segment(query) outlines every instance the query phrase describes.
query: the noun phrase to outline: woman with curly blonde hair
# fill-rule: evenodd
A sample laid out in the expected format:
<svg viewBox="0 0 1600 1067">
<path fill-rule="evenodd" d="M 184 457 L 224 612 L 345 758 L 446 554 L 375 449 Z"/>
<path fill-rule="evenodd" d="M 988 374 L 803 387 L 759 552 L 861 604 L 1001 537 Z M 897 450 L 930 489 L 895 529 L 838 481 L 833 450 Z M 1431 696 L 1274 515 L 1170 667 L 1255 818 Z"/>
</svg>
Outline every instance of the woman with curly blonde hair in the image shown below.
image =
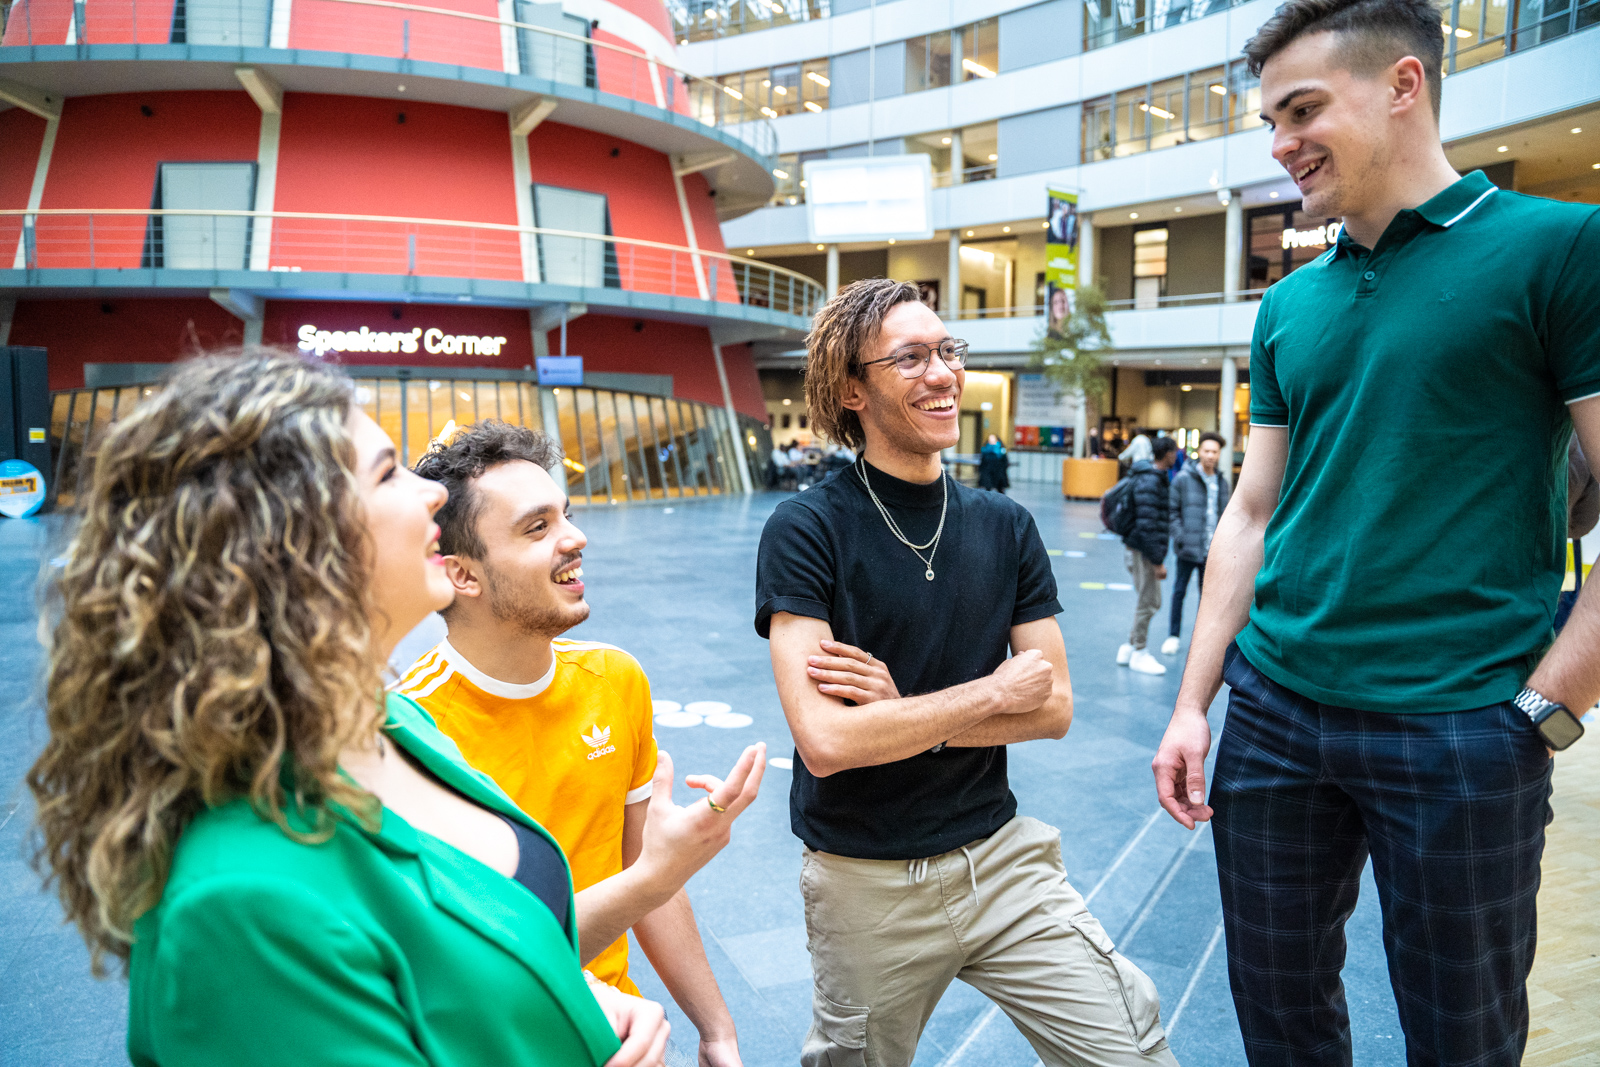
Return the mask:
<svg viewBox="0 0 1600 1067">
<path fill-rule="evenodd" d="M 129 1054 L 134 1065 L 269 1064 L 635 1065 L 660 1063 L 668 1031 L 660 1007 L 586 982 L 577 959 L 577 923 L 566 862 L 551 838 L 462 757 L 414 703 L 382 693 L 380 670 L 396 641 L 428 613 L 451 602 L 432 516 L 446 499 L 443 488 L 404 469 L 383 429 L 354 407 L 351 381 L 326 367 L 286 355 L 256 352 L 186 363 L 106 437 L 60 585 L 63 612 L 51 651 L 47 697 L 50 740 L 29 775 L 43 840 L 38 859 L 88 942 L 98 974 L 108 955 L 124 960 L 130 978 Z"/>
</svg>

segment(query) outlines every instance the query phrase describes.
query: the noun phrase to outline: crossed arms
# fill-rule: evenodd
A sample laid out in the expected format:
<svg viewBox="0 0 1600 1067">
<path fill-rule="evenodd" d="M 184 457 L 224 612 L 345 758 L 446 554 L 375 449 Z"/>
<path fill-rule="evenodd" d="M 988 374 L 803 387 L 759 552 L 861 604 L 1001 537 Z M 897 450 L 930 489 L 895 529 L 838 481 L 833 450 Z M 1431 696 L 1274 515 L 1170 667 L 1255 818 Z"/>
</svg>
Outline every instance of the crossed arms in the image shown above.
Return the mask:
<svg viewBox="0 0 1600 1067">
<path fill-rule="evenodd" d="M 881 660 L 865 651 L 834 641 L 829 622 L 779 611 L 770 618 L 770 652 L 779 695 L 801 759 L 812 774 L 822 778 L 852 768 L 880 765 L 905 759 L 943 743 L 958 747 L 982 747 L 1064 736 L 1073 717 L 1071 687 L 1062 635 L 1053 617 L 1011 627 L 1008 641 L 1013 655 L 989 676 L 933 693 L 901 697 Z"/>
</svg>

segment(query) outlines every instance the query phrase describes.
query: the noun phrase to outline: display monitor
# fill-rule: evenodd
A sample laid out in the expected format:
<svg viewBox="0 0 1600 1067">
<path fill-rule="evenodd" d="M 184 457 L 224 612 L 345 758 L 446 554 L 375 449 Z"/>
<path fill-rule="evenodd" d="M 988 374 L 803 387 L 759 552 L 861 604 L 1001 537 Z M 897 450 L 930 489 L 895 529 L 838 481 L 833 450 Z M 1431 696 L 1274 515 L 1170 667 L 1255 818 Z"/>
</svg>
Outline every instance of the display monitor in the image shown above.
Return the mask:
<svg viewBox="0 0 1600 1067">
<path fill-rule="evenodd" d="M 897 239 L 930 239 L 933 235 L 931 194 L 932 174 L 930 157 L 921 154 L 807 161 L 803 167 L 809 240 L 822 244 Z"/>
</svg>

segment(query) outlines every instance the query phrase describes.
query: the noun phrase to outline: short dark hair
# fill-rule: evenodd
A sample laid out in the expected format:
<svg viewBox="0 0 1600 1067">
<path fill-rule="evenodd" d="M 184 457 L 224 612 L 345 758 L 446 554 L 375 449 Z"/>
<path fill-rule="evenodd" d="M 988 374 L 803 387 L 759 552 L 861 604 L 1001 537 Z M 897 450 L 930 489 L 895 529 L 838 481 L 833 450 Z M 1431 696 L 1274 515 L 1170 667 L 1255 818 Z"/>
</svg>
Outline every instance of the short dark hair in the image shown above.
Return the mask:
<svg viewBox="0 0 1600 1067">
<path fill-rule="evenodd" d="M 1163 435 L 1155 439 L 1152 446 L 1152 461 L 1158 461 L 1178 449 L 1177 441 L 1170 437 Z"/>
<path fill-rule="evenodd" d="M 1226 448 L 1226 441 L 1219 433 L 1213 432 L 1203 432 L 1199 439 L 1199 445 L 1209 442 L 1215 442 L 1222 448 Z"/>
<path fill-rule="evenodd" d="M 418 476 L 442 483 L 448 491 L 448 498 L 434 518 L 441 530 L 440 551 L 442 555 L 460 555 L 481 560 L 486 550 L 476 528 L 481 503 L 472 483 L 490 469 L 508 462 L 527 461 L 547 470 L 562 462 L 561 446 L 546 434 L 492 418 L 461 428 L 448 441 L 437 444 L 420 458 L 413 469 Z"/>
<path fill-rule="evenodd" d="M 1368 78 L 1410 54 L 1423 64 L 1434 119 L 1439 120 L 1444 38 L 1440 8 L 1431 0 L 1287 0 L 1243 47 L 1250 74 L 1258 76 L 1267 61 L 1303 36 L 1327 31 L 1340 34 L 1339 55 L 1350 71 Z"/>
<path fill-rule="evenodd" d="M 921 302 L 917 285 L 884 278 L 862 279 L 844 286 L 816 314 L 806 341 L 807 357 L 804 379 L 805 393 L 812 425 L 822 435 L 859 451 L 866 443 L 858 413 L 841 405 L 848 377 L 861 377 L 862 350 L 876 338 L 888 313 L 898 304 Z"/>
</svg>

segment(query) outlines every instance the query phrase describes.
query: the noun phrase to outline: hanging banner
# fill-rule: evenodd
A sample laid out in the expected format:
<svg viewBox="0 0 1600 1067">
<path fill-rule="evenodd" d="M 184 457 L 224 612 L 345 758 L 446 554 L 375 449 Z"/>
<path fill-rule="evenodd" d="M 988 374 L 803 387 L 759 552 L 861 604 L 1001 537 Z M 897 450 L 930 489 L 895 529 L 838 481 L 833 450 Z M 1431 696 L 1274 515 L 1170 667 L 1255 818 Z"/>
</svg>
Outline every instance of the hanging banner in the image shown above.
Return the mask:
<svg viewBox="0 0 1600 1067">
<path fill-rule="evenodd" d="M 1046 305 L 1047 329 L 1050 334 L 1059 335 L 1061 325 L 1072 312 L 1078 280 L 1077 273 L 1079 228 L 1077 192 L 1047 186 Z"/>
</svg>

